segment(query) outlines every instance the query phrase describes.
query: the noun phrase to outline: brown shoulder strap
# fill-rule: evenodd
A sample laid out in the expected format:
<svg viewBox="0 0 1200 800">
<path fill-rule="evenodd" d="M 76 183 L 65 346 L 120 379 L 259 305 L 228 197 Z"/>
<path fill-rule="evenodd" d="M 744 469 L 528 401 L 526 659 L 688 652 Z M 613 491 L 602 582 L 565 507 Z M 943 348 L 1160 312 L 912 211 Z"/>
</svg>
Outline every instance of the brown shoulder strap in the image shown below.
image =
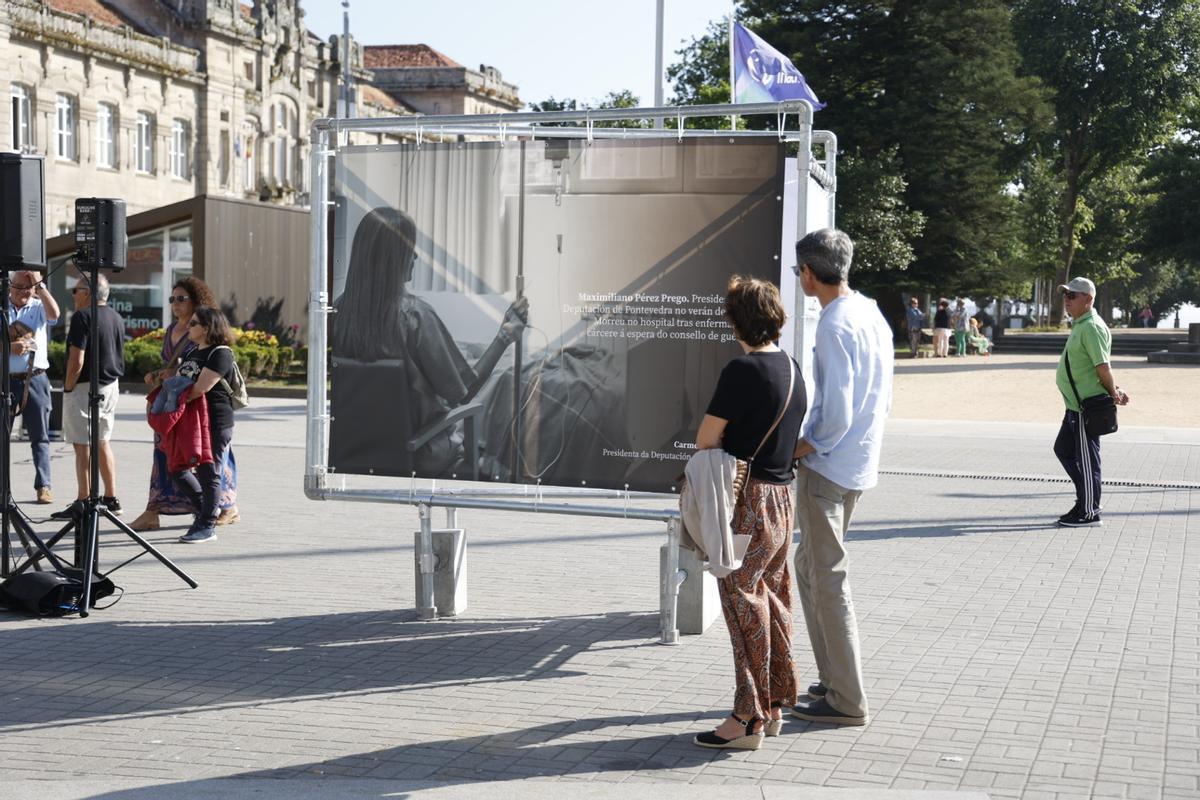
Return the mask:
<svg viewBox="0 0 1200 800">
<path fill-rule="evenodd" d="M 748 461 L 753 461 L 754 459 L 781 422 L 790 404 L 794 389 L 795 373 L 795 365 L 791 357 L 785 353 L 789 368 L 789 385 L 784 406 L 775 420 Z"/>
</svg>

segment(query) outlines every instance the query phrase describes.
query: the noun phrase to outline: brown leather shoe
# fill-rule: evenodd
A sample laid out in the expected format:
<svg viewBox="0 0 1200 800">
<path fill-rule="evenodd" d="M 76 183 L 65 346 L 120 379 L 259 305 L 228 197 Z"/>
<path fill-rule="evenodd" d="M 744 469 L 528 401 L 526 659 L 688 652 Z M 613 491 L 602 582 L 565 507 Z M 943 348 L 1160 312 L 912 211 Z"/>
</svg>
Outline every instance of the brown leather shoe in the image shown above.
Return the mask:
<svg viewBox="0 0 1200 800">
<path fill-rule="evenodd" d="M 49 486 L 43 486 L 36 490 L 37 495 L 36 504 L 51 504 L 53 501 L 53 494 Z"/>
<path fill-rule="evenodd" d="M 221 511 L 216 521 L 216 525 L 229 525 L 240 521 L 240 515 L 236 506 L 232 506 Z"/>
</svg>

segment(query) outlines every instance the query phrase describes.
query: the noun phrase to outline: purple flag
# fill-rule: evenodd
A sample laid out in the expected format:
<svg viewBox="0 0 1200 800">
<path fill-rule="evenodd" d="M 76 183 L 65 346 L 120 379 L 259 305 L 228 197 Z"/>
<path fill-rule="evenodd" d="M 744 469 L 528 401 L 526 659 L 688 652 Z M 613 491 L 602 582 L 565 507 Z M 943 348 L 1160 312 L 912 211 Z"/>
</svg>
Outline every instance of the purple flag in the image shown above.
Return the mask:
<svg viewBox="0 0 1200 800">
<path fill-rule="evenodd" d="M 816 111 L 824 107 L 810 88 L 801 72 L 792 64 L 791 60 L 762 39 L 735 21 L 733 29 L 734 84 L 733 103 L 771 102 L 802 99 L 810 102 Z"/>
</svg>

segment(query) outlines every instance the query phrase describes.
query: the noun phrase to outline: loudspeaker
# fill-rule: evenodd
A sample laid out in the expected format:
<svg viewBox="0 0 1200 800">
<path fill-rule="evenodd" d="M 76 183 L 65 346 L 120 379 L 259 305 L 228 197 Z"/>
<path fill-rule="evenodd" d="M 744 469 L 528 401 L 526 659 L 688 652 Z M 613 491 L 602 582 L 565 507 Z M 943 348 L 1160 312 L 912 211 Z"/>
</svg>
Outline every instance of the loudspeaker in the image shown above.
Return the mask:
<svg viewBox="0 0 1200 800">
<path fill-rule="evenodd" d="M 44 168 L 43 157 L 0 152 L 0 270 L 9 271 L 44 267 L 46 263 L 44 216 Z"/>
<path fill-rule="evenodd" d="M 104 198 L 78 198 L 75 203 L 76 267 L 82 269 L 104 268 L 115 272 L 125 269 L 127 258 L 126 209 L 124 200 Z"/>
</svg>

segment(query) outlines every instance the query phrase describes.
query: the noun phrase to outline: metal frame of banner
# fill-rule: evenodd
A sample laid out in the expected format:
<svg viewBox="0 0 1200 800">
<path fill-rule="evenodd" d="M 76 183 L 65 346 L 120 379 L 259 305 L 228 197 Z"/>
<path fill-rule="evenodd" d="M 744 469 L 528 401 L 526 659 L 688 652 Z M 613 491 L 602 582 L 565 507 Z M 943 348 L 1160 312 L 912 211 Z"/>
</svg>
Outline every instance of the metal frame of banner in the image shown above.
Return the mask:
<svg viewBox="0 0 1200 800">
<path fill-rule="evenodd" d="M 353 132 L 411 135 L 419 146 L 431 137 L 458 136 L 541 139 L 550 138 L 602 139 L 617 138 L 729 138 L 772 137 L 799 144 L 798 173 L 797 231 L 805 232 L 808 215 L 808 178 L 816 180 L 827 192 L 831 225 L 836 193 L 836 137 L 830 132 L 812 130 L 813 109 L 806 100 L 781 103 L 640 108 L 476 115 L 414 116 L 368 119 L 317 119 L 311 129 L 310 177 L 312 218 L 310 246 L 309 346 L 304 491 L 308 499 L 415 505 L 421 523 L 415 552 L 419 570 L 425 578 L 418 590 L 417 609 L 420 620 L 436 619 L 433 576 L 437 566 L 433 543 L 432 510 L 444 507 L 449 528 L 457 528 L 457 509 L 483 509 L 654 521 L 666 525 L 666 558 L 660 576 L 660 641 L 666 645 L 678 643 L 677 604 L 679 589 L 688 574 L 679 568 L 680 517 L 675 494 L 515 485 L 486 488 L 452 488 L 413 479 L 408 489 L 384 490 L 355 489 L 332 485 L 328 461 L 330 424 L 327 359 L 318 356 L 328 349 L 327 319 L 334 309 L 327 290 L 329 254 L 328 210 L 336 205 L 330 195 L 331 161 Z M 760 131 L 682 128 L 685 118 L 724 117 L 734 114 L 741 116 L 775 115 L 778 130 Z M 650 119 L 658 117 L 678 120 L 678 129 L 595 127 L 594 123 Z M 795 326 L 794 353 L 801 353 L 806 345 L 802 323 Z M 630 504 L 669 500 L 670 507 L 650 508 Z M 795 308 L 803 309 L 804 297 L 797 284 Z M 793 130 L 783 129 L 788 117 L 794 115 L 798 126 Z M 823 159 L 813 157 L 813 145 L 824 146 Z M 567 126 L 545 127 L 546 123 L 575 123 Z"/>
</svg>

